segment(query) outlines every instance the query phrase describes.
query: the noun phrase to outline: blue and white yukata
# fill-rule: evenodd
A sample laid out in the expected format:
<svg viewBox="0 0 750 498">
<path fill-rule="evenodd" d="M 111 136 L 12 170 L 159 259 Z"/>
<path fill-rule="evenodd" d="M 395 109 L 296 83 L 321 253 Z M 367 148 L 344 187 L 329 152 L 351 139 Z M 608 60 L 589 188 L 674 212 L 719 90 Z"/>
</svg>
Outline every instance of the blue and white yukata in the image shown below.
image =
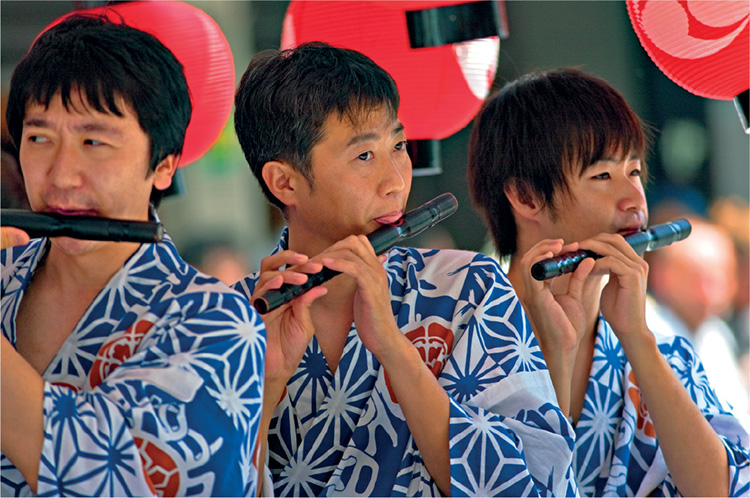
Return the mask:
<svg viewBox="0 0 750 498">
<path fill-rule="evenodd" d="M 211 277 L 199 273 L 181 259 L 170 239 L 158 244 L 142 244 L 100 292 L 42 375 L 45 381 L 43 408 L 44 436 L 37 491 L 39 495 L 132 496 L 168 495 L 227 496 L 255 495 L 258 475 L 253 463 L 262 406 L 265 330 L 261 319 L 246 299 Z M 48 239 L 33 239 L 30 244 L 0 252 L 2 275 L 2 334 L 15 346 L 16 340 L 15 319 L 23 294 L 48 249 Z M 21 474 L 3 454 L 0 494 L 4 496 L 33 494 Z"/>
<path fill-rule="evenodd" d="M 575 459 L 576 477 L 583 496 L 675 496 L 679 495 L 665 464 L 646 405 L 642 401 L 640 391 L 631 367 L 616 336 L 607 322 L 600 316 L 593 360 L 582 412 L 576 425 Z M 660 350 L 703 414 L 724 443 L 729 463 L 729 496 L 750 496 L 750 453 L 748 449 L 748 435 L 739 421 L 717 397 L 708 382 L 703 366 L 689 342 L 681 337 L 656 335 L 656 340 Z"/>
<path fill-rule="evenodd" d="M 558 407 L 554 390 L 543 357 L 518 299 L 504 273 L 493 259 L 467 251 L 394 248 L 388 252 L 385 267 L 388 275 L 392 309 L 398 325 L 422 356 L 450 397 L 450 433 L 451 491 L 453 495 L 509 496 L 574 495 L 577 491 L 572 470 L 573 429 Z M 424 464 L 382 367 L 361 342 L 353 323 L 337 370 L 332 374 L 314 336 L 276 409 L 269 430 L 267 457 L 271 475 L 264 479 L 264 492 L 269 491 L 268 480 L 272 479 L 276 496 L 422 496 L 441 495 Z M 257 272 L 234 285 L 250 298 L 258 278 Z M 277 251 L 287 248 L 286 229 Z"/>
</svg>

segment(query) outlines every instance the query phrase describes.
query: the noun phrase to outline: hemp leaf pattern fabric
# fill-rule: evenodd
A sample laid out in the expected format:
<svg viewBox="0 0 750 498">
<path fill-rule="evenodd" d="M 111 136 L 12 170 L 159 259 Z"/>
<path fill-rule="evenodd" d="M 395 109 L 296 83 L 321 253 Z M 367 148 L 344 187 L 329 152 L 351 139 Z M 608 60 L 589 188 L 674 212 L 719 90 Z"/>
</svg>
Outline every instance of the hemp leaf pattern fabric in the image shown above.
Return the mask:
<svg viewBox="0 0 750 498">
<path fill-rule="evenodd" d="M 160 244 L 143 244 L 97 296 L 44 372 L 44 439 L 38 485 L 38 495 L 139 496 L 209 495 L 240 496 L 256 495 L 257 473 L 253 461 L 262 406 L 265 336 L 263 322 L 244 297 L 184 263 L 168 237 Z M 29 245 L 2 251 L 2 286 L 0 300 L 2 308 L 2 333 L 12 344 L 16 342 L 15 318 L 21 298 L 46 251 L 47 239 L 34 239 Z M 3 454 L 0 494 L 21 496 L 33 494 L 20 473 Z"/>
<path fill-rule="evenodd" d="M 393 248 L 384 264 L 389 280 L 392 309 L 398 325 L 415 346 L 450 397 L 450 448 L 452 495 L 487 495 L 527 496 L 576 494 L 572 467 L 573 429 L 557 406 L 555 394 L 539 348 L 515 292 L 497 263 L 488 257 L 466 251 Z M 276 409 L 270 428 L 267 456 L 276 496 L 433 496 L 441 494 L 422 461 L 386 374 L 375 357 L 363 346 L 352 323 L 336 373 L 331 372 L 314 336 Z M 258 274 L 253 274 L 234 285 L 244 295 L 251 296 Z M 286 248 L 286 230 L 277 250 Z"/>
</svg>

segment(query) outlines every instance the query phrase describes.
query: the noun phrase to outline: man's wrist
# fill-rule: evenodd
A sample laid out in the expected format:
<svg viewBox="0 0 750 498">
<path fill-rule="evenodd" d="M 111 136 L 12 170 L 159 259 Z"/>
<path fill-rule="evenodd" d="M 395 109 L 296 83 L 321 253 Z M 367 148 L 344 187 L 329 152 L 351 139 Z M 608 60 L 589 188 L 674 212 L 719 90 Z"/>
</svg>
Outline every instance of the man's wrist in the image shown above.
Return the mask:
<svg viewBox="0 0 750 498">
<path fill-rule="evenodd" d="M 412 362 L 424 363 L 424 359 L 419 354 L 419 352 L 409 340 L 399 331 L 398 335 L 394 336 L 395 338 L 391 346 L 376 356 L 386 372 L 389 372 L 389 375 L 394 375 L 394 372 L 404 368 Z"/>
</svg>

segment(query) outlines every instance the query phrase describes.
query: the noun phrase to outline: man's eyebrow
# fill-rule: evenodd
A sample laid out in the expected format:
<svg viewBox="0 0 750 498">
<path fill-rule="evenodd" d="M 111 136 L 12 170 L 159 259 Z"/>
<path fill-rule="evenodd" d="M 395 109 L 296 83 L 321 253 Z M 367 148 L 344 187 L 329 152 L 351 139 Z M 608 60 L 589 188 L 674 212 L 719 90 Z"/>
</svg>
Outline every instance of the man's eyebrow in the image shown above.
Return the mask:
<svg viewBox="0 0 750 498">
<path fill-rule="evenodd" d="M 353 136 L 346 144 L 347 147 L 360 143 L 377 139 L 381 136 L 375 132 L 368 132 Z M 404 126 L 400 122 L 396 125 L 395 125 L 391 133 L 392 138 L 393 137 L 404 131 Z"/>
<path fill-rule="evenodd" d="M 368 133 L 359 134 L 352 137 L 346 142 L 346 147 L 348 147 L 364 142 L 378 139 L 380 135 L 374 132 L 366 132 Z"/>
<path fill-rule="evenodd" d="M 74 126 L 74 130 L 80 132 L 91 132 L 102 133 L 111 136 L 122 136 L 122 131 L 118 128 L 100 123 L 90 122 L 92 123 L 83 123 L 83 124 Z"/>
<path fill-rule="evenodd" d="M 118 128 L 95 122 L 89 122 L 73 126 L 74 131 L 81 132 L 92 132 L 101 133 L 112 136 L 122 136 L 122 131 Z M 49 121 L 40 117 L 31 117 L 24 120 L 24 126 L 42 128 L 50 128 L 51 126 Z"/>
<path fill-rule="evenodd" d="M 24 126 L 43 128 L 50 127 L 48 121 L 42 118 L 26 118 L 23 123 Z"/>
</svg>

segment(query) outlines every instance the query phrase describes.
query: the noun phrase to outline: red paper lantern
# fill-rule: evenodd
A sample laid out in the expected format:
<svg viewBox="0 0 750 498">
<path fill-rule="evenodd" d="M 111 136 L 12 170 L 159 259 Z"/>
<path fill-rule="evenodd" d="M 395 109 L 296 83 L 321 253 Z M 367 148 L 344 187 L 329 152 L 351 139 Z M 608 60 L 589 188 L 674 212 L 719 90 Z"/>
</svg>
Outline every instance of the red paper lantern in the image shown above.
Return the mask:
<svg viewBox="0 0 750 498">
<path fill-rule="evenodd" d="M 191 120 L 187 129 L 183 153 L 179 163 L 180 168 L 198 159 L 215 143 L 226 124 L 233 104 L 235 77 L 233 56 L 226 38 L 214 20 L 200 9 L 179 1 L 136 1 L 88 9 L 78 10 L 55 21 L 47 29 L 71 15 L 81 13 L 105 13 L 109 19 L 129 25 L 152 34 L 171 50 L 178 60 L 183 64 L 193 106 Z"/>
<path fill-rule="evenodd" d="M 627 8 L 631 21 L 641 43 L 653 61 L 671 80 L 695 95 L 718 100 L 731 100 L 750 88 L 750 2 L 746 0 L 627 0 Z"/>
<path fill-rule="evenodd" d="M 423 48 L 411 48 L 405 11 L 472 3 L 476 0 L 364 1 L 319 1 L 291 0 L 284 22 L 281 46 L 285 49 L 310 41 L 322 41 L 362 52 L 391 74 L 397 84 L 401 98 L 399 117 L 404 126 L 407 137 L 413 140 L 443 139 L 462 129 L 473 119 L 487 95 L 495 76 L 500 45 L 499 36 Z"/>
</svg>

